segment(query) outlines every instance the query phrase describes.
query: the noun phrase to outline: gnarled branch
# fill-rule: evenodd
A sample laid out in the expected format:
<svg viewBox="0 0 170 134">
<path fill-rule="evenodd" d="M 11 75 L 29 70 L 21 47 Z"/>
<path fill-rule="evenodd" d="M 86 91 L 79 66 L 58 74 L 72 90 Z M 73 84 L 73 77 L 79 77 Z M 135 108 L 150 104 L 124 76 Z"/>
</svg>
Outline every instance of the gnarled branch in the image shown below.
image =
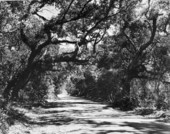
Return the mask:
<svg viewBox="0 0 170 134">
<path fill-rule="evenodd" d="M 35 49 L 35 47 L 29 43 L 28 37 L 25 35 L 24 30 L 24 26 L 21 26 L 20 31 L 21 40 L 22 40 L 29 49 L 31 49 L 31 51 L 34 51 Z"/>
</svg>

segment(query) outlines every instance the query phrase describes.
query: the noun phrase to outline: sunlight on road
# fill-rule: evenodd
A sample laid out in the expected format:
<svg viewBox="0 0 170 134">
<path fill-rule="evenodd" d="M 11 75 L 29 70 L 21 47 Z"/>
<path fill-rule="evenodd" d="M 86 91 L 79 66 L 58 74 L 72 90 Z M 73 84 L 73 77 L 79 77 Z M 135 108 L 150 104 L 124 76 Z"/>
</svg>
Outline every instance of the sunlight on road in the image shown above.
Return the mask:
<svg viewBox="0 0 170 134">
<path fill-rule="evenodd" d="M 144 117 L 137 115 L 132 114 L 128 112 L 123 112 L 112 108 L 107 106 L 108 105 L 101 104 L 87 100 L 76 97 L 71 97 L 67 95 L 63 96 L 61 94 L 61 98 L 59 98 L 53 102 L 49 102 L 45 107 L 40 107 L 30 109 L 32 110 L 27 110 L 19 109 L 25 112 L 25 118 L 28 118 L 22 124 L 18 122 L 14 125 L 10 127 L 9 134 L 123 134 L 169 134 L 170 130 L 170 124 L 161 122 L 155 119 L 148 119 Z"/>
</svg>

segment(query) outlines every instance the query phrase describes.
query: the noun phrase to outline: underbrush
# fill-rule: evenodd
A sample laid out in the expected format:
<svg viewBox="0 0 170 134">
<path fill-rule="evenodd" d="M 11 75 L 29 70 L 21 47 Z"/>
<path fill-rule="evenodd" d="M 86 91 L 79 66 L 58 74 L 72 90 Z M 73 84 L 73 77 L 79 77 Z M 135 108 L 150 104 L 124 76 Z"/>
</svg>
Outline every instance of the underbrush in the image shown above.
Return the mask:
<svg viewBox="0 0 170 134">
<path fill-rule="evenodd" d="M 7 115 L 2 111 L 4 110 L 0 109 L 0 134 L 7 134 L 8 128 L 9 128 L 9 124 L 7 122 Z"/>
<path fill-rule="evenodd" d="M 8 121 L 7 110 L 4 109 L 2 100 L 0 100 L 0 105 L 1 103 L 0 108 L 0 134 L 7 134 L 8 129 L 10 124 L 9 123 Z"/>
<path fill-rule="evenodd" d="M 156 108 L 142 107 L 138 107 L 137 109 L 136 107 L 133 113 L 137 115 L 141 115 L 147 117 L 145 118 L 153 119 L 157 119 L 162 122 L 170 123 L 170 111 L 168 110 L 157 110 Z"/>
<path fill-rule="evenodd" d="M 94 71 L 86 70 L 80 75 L 76 76 L 74 75 L 69 82 L 66 87 L 68 92 L 73 96 L 83 97 L 84 98 L 99 102 L 102 102 L 110 105 L 111 107 L 116 108 L 127 111 L 128 110 L 132 110 L 136 108 L 137 107 L 141 107 L 141 114 L 144 114 L 151 113 L 152 110 L 149 111 L 147 108 L 148 108 L 152 109 L 153 107 L 158 110 L 162 110 L 165 111 L 170 108 L 168 104 L 169 104 L 166 89 L 159 89 L 159 91 L 157 94 L 158 89 L 155 89 L 155 81 L 138 80 L 134 79 L 131 83 L 131 91 L 130 96 L 121 92 L 123 83 L 122 80 L 122 72 L 114 71 L 115 70 L 108 71 L 110 70 L 100 71 Z M 166 85 L 162 85 L 160 87 L 162 88 Z M 149 89 L 151 87 L 154 89 Z"/>
</svg>

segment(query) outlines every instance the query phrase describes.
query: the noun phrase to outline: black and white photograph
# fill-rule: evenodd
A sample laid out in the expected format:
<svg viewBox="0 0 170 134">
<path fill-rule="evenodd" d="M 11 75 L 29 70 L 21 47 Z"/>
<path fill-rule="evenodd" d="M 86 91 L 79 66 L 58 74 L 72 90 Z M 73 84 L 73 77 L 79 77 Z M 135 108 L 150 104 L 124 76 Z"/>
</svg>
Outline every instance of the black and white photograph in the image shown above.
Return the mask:
<svg viewBox="0 0 170 134">
<path fill-rule="evenodd" d="M 0 0 L 0 134 L 170 134 L 170 0 Z"/>
</svg>

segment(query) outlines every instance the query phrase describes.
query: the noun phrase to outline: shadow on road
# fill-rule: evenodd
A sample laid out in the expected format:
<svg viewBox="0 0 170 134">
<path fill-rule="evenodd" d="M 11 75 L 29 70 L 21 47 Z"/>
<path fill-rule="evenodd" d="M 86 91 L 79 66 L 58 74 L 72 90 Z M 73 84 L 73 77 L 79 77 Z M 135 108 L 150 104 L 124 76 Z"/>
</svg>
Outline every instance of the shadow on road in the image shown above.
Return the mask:
<svg viewBox="0 0 170 134">
<path fill-rule="evenodd" d="M 157 123 L 159 122 L 144 123 L 140 123 L 134 122 L 136 123 L 132 122 L 125 122 L 125 125 L 122 126 L 129 126 L 141 131 L 142 132 L 143 132 L 147 134 L 166 134 L 170 133 L 170 125 L 163 124 Z"/>
<path fill-rule="evenodd" d="M 121 133 L 142 134 L 170 134 L 170 124 L 163 123 L 158 121 L 154 119 L 146 119 L 140 116 L 128 114 L 127 112 L 123 112 L 110 108 L 105 105 L 96 103 L 91 101 L 73 98 L 66 99 L 48 103 L 42 106 L 38 107 L 34 107 L 26 112 L 21 116 L 17 118 L 18 121 L 26 124 L 31 127 L 30 131 L 26 134 L 34 134 L 36 130 L 40 132 L 35 134 L 110 134 L 114 133 L 117 134 Z M 51 133 L 49 133 L 47 127 L 50 128 Z"/>
</svg>

